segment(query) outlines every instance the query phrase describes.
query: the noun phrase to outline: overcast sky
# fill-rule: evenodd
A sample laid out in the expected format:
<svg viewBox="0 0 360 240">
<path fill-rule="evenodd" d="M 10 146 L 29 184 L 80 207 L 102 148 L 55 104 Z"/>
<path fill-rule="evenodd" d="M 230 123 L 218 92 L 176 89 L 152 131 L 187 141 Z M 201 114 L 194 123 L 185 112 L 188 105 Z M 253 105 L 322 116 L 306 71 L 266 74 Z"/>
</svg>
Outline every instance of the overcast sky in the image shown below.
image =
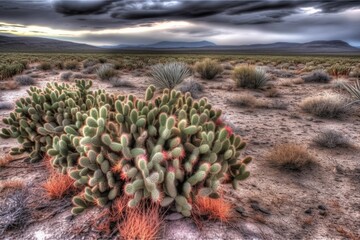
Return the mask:
<svg viewBox="0 0 360 240">
<path fill-rule="evenodd" d="M 167 40 L 172 41 L 197 41 L 206 40 L 225 45 L 235 45 L 261 43 L 270 43 L 279 41 L 296 42 L 305 42 L 315 40 L 344 40 L 353 45 L 360 46 L 360 1 L 356 0 L 351 1 L 341 0 L 334 1 L 324 0 L 320 1 L 292 0 L 283 1 L 277 0 L 252 1 L 200 0 L 107 0 L 0 0 L 0 34 L 14 34 L 22 36 L 32 36 L 52 38 L 97 45 L 132 44 L 144 44 Z"/>
</svg>

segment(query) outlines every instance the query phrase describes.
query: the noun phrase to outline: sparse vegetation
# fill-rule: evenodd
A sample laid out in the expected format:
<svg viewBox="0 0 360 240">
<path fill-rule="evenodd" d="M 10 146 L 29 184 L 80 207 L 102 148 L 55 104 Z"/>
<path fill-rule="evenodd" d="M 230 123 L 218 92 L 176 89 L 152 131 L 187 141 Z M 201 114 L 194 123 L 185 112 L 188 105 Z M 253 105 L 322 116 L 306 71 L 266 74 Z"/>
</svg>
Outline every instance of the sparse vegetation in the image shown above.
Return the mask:
<svg viewBox="0 0 360 240">
<path fill-rule="evenodd" d="M 235 82 L 237 87 L 250 88 L 251 88 L 255 89 L 264 87 L 267 83 L 268 82 L 268 78 L 265 71 L 259 68 L 257 68 L 253 66 L 239 66 L 241 67 L 237 67 L 234 69 L 232 77 Z"/>
<path fill-rule="evenodd" d="M 328 130 L 323 131 L 316 136 L 313 140 L 317 145 L 328 148 L 343 147 L 349 147 L 350 145 L 350 140 L 342 133 L 341 132 L 330 129 L 326 129 Z"/>
<path fill-rule="evenodd" d="M 328 118 L 337 118 L 348 112 L 347 101 L 344 97 L 338 94 L 332 94 L 326 93 L 328 94 L 321 95 L 319 96 L 309 97 L 303 100 L 300 104 L 301 108 L 305 111 L 319 117 Z"/>
<path fill-rule="evenodd" d="M 321 70 L 317 70 L 303 77 L 304 82 L 311 83 L 326 83 L 330 82 L 331 78 L 325 71 Z"/>
<path fill-rule="evenodd" d="M 184 63 L 180 62 L 170 62 L 172 63 L 162 64 L 158 64 L 152 67 L 150 73 L 152 85 L 153 83 L 157 88 L 162 89 L 167 88 L 172 89 L 181 83 L 188 77 L 191 75 L 189 67 Z"/>
<path fill-rule="evenodd" d="M 96 73 L 99 78 L 104 81 L 106 80 L 110 80 L 112 78 L 116 76 L 116 69 L 115 71 L 111 64 L 107 64 L 102 64 L 96 71 Z"/>
<path fill-rule="evenodd" d="M 6 64 L 0 64 L 0 80 L 2 80 L 10 78 L 14 76 L 15 75 L 22 73 L 25 69 L 24 65 L 20 63 L 16 63 L 8 64 L 4 63 Z"/>
<path fill-rule="evenodd" d="M 21 86 L 30 86 L 35 84 L 36 83 L 34 79 L 31 76 L 27 75 L 19 75 L 21 76 L 16 76 L 15 79 L 16 83 Z"/>
<path fill-rule="evenodd" d="M 214 79 L 215 77 L 223 72 L 223 67 L 215 60 L 209 59 L 211 58 L 207 58 L 200 62 L 197 62 L 194 67 L 195 71 L 199 73 L 201 77 L 201 78 L 205 79 L 210 80 Z"/>
<path fill-rule="evenodd" d="M 292 170 L 300 170 L 311 164 L 315 163 L 315 158 L 310 154 L 306 147 L 300 144 L 294 143 L 284 143 L 286 144 L 281 144 L 274 147 L 269 153 L 267 157 L 271 164 L 275 166 L 284 168 Z"/>
</svg>

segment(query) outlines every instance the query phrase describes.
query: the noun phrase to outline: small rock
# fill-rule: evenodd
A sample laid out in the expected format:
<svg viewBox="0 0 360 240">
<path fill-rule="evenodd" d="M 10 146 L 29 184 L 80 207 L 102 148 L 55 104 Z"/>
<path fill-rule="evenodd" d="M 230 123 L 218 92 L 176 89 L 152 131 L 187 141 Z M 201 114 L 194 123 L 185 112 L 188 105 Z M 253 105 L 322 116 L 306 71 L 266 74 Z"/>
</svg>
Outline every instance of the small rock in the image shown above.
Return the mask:
<svg viewBox="0 0 360 240">
<path fill-rule="evenodd" d="M 179 213 L 173 213 L 168 215 L 165 217 L 165 220 L 174 221 L 179 220 L 185 217 L 181 214 Z"/>
<path fill-rule="evenodd" d="M 250 216 L 245 212 L 245 209 L 243 207 L 239 206 L 234 209 L 242 215 L 242 216 L 246 217 Z"/>
<path fill-rule="evenodd" d="M 306 120 L 311 121 L 313 121 L 313 118 L 311 117 L 306 117 Z"/>
<path fill-rule="evenodd" d="M 254 210 L 259 211 L 265 214 L 269 215 L 271 214 L 270 211 L 258 205 L 260 204 L 257 203 L 252 203 L 251 206 Z"/>
<path fill-rule="evenodd" d="M 320 215 L 325 216 L 327 215 L 327 212 L 322 210 L 320 210 L 319 213 Z"/>
<path fill-rule="evenodd" d="M 306 212 L 303 213 L 307 214 L 311 214 L 312 213 L 312 209 L 310 208 L 304 211 Z"/>
<path fill-rule="evenodd" d="M 318 205 L 318 209 L 325 211 L 327 210 L 327 207 L 323 205 Z"/>
</svg>

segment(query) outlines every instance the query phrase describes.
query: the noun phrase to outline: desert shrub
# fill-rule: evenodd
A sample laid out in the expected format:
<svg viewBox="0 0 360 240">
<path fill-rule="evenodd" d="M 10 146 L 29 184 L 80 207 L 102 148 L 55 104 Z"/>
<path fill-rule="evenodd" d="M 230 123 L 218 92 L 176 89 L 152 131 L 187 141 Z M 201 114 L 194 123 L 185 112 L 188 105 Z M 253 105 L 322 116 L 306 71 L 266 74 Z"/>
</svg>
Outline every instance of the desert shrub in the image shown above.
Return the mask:
<svg viewBox="0 0 360 240">
<path fill-rule="evenodd" d="M 190 76 L 190 71 L 188 67 L 185 63 L 179 62 L 172 62 L 170 63 L 162 64 L 158 64 L 154 66 L 151 67 L 151 72 L 150 70 L 149 74 L 151 78 L 151 83 L 153 84 L 160 89 L 168 88 L 171 89 L 183 82 L 186 78 Z"/>
<path fill-rule="evenodd" d="M 52 68 L 51 64 L 47 62 L 44 62 L 40 63 L 37 67 L 37 69 L 45 71 L 51 70 Z"/>
<path fill-rule="evenodd" d="M 113 87 L 134 87 L 134 84 L 131 82 L 127 80 L 116 77 L 114 77 L 110 79 L 110 81 Z"/>
<path fill-rule="evenodd" d="M 346 147 L 350 146 L 350 142 L 348 138 L 342 133 L 341 132 L 330 129 L 323 131 L 316 136 L 313 140 L 317 145 L 328 148 L 342 147 Z"/>
<path fill-rule="evenodd" d="M 8 64 L 0 65 L 0 80 L 7 79 L 13 77 L 14 75 L 22 73 L 25 68 L 23 64 L 19 63 L 14 63 L 12 64 Z"/>
<path fill-rule="evenodd" d="M 13 108 L 14 106 L 14 104 L 10 102 L 0 102 L 0 110 L 9 110 Z"/>
<path fill-rule="evenodd" d="M 223 67 L 217 61 L 207 58 L 200 62 L 197 62 L 194 67 L 195 71 L 200 74 L 201 78 L 205 79 L 210 80 L 214 79 L 215 77 L 223 72 Z"/>
<path fill-rule="evenodd" d="M 235 82 L 237 87 L 250 88 L 251 88 L 255 89 L 264 87 L 267 83 L 268 82 L 268 78 L 265 71 L 259 68 L 256 68 L 252 66 L 241 66 L 234 69 L 232 77 Z"/>
<path fill-rule="evenodd" d="M 33 85 L 36 83 L 34 79 L 28 75 L 19 75 L 21 76 L 17 76 L 16 75 L 15 80 L 17 83 L 18 84 L 22 86 L 26 86 Z"/>
<path fill-rule="evenodd" d="M 64 68 L 67 70 L 75 70 L 79 68 L 79 62 L 74 60 L 70 60 L 72 61 L 66 61 L 64 64 Z"/>
<path fill-rule="evenodd" d="M 326 94 L 319 96 L 309 97 L 305 99 L 300 103 L 300 107 L 305 111 L 319 117 L 328 118 L 336 118 L 348 112 L 347 101 L 341 95 L 335 94 Z"/>
<path fill-rule="evenodd" d="M 64 72 L 60 75 L 60 79 L 64 81 L 69 81 L 73 73 L 71 72 Z"/>
<path fill-rule="evenodd" d="M 294 143 L 286 143 L 275 146 L 268 154 L 267 157 L 271 164 L 275 166 L 293 170 L 300 170 L 307 166 L 311 164 L 315 161 L 314 157 L 309 153 L 306 147 L 300 144 Z"/>
<path fill-rule="evenodd" d="M 193 98 L 199 98 L 200 94 L 204 91 L 204 86 L 200 83 L 193 79 L 186 81 L 182 84 L 180 85 L 178 89 L 183 93 L 189 92 Z"/>
<path fill-rule="evenodd" d="M 53 62 L 55 63 L 53 64 L 56 69 L 62 70 L 64 67 L 64 65 L 62 61 L 55 61 L 57 62 Z"/>
<path fill-rule="evenodd" d="M 360 80 L 357 80 L 354 85 L 346 83 L 343 83 L 342 87 L 350 94 L 353 99 L 355 99 L 353 103 L 358 102 L 360 102 Z"/>
<path fill-rule="evenodd" d="M 330 82 L 331 78 L 325 71 L 321 70 L 317 70 L 303 77 L 304 82 L 309 82 L 322 83 L 326 83 Z"/>
<path fill-rule="evenodd" d="M 234 69 L 233 65 L 232 65 L 229 63 L 225 63 L 223 64 L 222 65 L 223 69 L 228 70 L 233 70 Z"/>
<path fill-rule="evenodd" d="M 351 71 L 351 68 L 347 66 L 338 64 L 334 64 L 336 65 L 332 65 L 329 69 L 328 67 L 328 73 L 331 75 L 336 77 L 341 76 L 348 76 Z"/>
<path fill-rule="evenodd" d="M 95 59 L 85 59 L 83 62 L 83 67 L 84 69 L 90 67 L 94 66 L 99 63 L 99 61 Z"/>
<path fill-rule="evenodd" d="M 82 70 L 82 74 L 92 74 L 96 73 L 97 70 L 99 66 L 95 65 L 94 66 L 88 67 Z"/>
<path fill-rule="evenodd" d="M 97 76 L 102 80 L 109 80 L 114 77 L 116 76 L 116 72 L 113 67 L 112 65 L 108 64 L 103 64 L 105 65 L 101 65 L 96 71 Z"/>
<path fill-rule="evenodd" d="M 98 59 L 101 64 L 107 63 L 107 58 L 102 58 L 104 57 Z"/>
<path fill-rule="evenodd" d="M 76 87 L 66 84 L 49 83 L 45 89 L 32 88 L 27 92 L 34 101 L 28 101 L 23 98 L 16 103 L 16 108 L 9 118 L 3 118 L 4 123 L 11 127 L 2 129 L 0 136 L 4 138 L 17 138 L 21 132 L 21 147 L 11 149 L 13 155 L 28 152 L 32 162 L 42 159 L 46 152 L 51 158 L 51 164 L 57 171 L 68 175 L 74 180 L 79 194 L 73 198 L 74 207 L 71 212 L 78 215 L 89 206 L 94 205 L 104 206 L 125 195 L 129 197 L 128 206 L 134 208 L 144 201 L 156 203 L 163 207 L 175 205 L 178 212 L 190 217 L 192 208 L 192 197 L 201 196 L 215 198 L 219 197 L 219 186 L 224 181 L 231 182 L 236 190 L 238 181 L 246 179 L 250 174 L 245 167 L 252 161 L 250 157 L 239 159 L 245 144 L 238 135 L 234 134 L 230 127 L 221 122 L 221 110 L 213 109 L 205 97 L 197 101 L 191 98 L 190 94 L 182 94 L 178 91 L 165 89 L 162 94 L 155 94 L 156 87 L 152 86 L 147 88 L 144 99 L 139 99 L 132 95 L 123 95 L 117 96 L 107 93 L 103 90 L 89 91 L 91 84 L 84 81 L 76 81 Z M 45 108 L 58 103 L 59 107 L 47 112 L 46 117 L 41 118 Z M 65 120 L 54 122 L 54 116 Z M 48 141 L 39 141 L 43 137 Z"/>
</svg>

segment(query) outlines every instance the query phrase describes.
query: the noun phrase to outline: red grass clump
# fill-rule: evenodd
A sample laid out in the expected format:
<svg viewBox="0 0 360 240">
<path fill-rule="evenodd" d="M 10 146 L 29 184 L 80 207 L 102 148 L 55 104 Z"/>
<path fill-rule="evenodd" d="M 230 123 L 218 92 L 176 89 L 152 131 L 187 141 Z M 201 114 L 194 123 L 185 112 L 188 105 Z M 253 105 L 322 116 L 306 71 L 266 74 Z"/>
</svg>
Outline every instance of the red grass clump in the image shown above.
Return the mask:
<svg viewBox="0 0 360 240">
<path fill-rule="evenodd" d="M 5 166 L 9 163 L 15 159 L 9 154 L 7 154 L 1 157 L 0 158 L 0 167 L 4 167 Z"/>
<path fill-rule="evenodd" d="M 232 205 L 224 200 L 223 198 L 214 199 L 209 197 L 202 197 L 198 196 L 196 199 L 195 205 L 195 209 L 196 214 L 203 215 L 208 215 L 210 219 L 214 219 L 219 220 L 222 222 L 228 222 L 230 219 L 232 215 Z"/>
<path fill-rule="evenodd" d="M 52 199 L 57 199 L 61 198 L 72 191 L 73 190 L 73 186 L 74 180 L 69 177 L 68 175 L 64 175 L 60 173 L 54 172 L 53 172 L 48 180 L 44 183 L 43 187 L 47 192 L 48 196 Z"/>
<path fill-rule="evenodd" d="M 155 239 L 158 233 L 163 220 L 163 219 L 159 212 L 160 208 L 158 204 L 152 204 L 148 206 L 144 204 L 135 208 L 127 208 L 126 212 L 126 216 L 124 220 L 118 227 L 121 238 L 128 240 L 138 239 L 143 240 L 148 240 Z"/>
</svg>

